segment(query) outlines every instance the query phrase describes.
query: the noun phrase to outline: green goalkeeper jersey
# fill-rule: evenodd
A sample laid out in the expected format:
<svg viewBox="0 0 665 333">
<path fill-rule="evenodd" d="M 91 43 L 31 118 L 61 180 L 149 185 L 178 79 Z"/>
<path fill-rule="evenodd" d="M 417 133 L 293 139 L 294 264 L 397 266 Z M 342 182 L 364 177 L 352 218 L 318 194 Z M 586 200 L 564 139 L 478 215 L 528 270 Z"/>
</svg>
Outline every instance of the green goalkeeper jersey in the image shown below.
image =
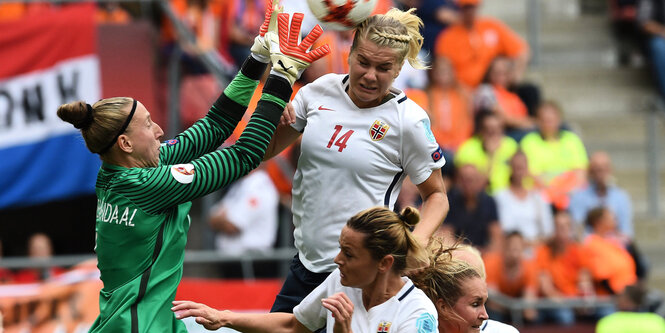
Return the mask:
<svg viewBox="0 0 665 333">
<path fill-rule="evenodd" d="M 96 182 L 96 192 L 98 199 L 96 222 L 96 252 L 104 286 L 100 293 L 100 314 L 91 328 L 91 332 L 187 332 L 184 325 L 170 310 L 182 275 L 184 254 L 188 231 L 191 221 L 188 214 L 191 207 L 191 201 L 219 189 L 254 169 L 261 161 L 286 102 L 284 96 L 276 97 L 265 89 L 257 108 L 235 145 L 220 150 L 216 150 L 232 132 L 243 114 L 258 82 L 245 76 L 240 72 L 225 90 L 206 116 L 184 132 L 161 145 L 159 166 L 151 168 L 128 168 L 103 163 Z M 282 91 L 291 89 L 286 82 L 277 82 Z"/>
</svg>

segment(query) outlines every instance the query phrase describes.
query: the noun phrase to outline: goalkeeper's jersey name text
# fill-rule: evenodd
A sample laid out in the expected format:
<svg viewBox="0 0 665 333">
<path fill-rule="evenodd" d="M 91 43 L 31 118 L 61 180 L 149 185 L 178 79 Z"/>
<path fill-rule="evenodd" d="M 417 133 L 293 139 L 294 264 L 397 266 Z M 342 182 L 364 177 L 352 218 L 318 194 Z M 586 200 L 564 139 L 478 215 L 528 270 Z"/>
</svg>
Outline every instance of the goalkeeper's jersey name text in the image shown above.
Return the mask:
<svg viewBox="0 0 665 333">
<path fill-rule="evenodd" d="M 124 207 L 110 204 L 100 200 L 98 200 L 97 209 L 96 219 L 102 222 L 113 224 L 123 225 L 131 227 L 135 226 L 133 223 L 133 219 L 137 211 L 137 208 L 131 209 L 128 207 Z"/>
</svg>

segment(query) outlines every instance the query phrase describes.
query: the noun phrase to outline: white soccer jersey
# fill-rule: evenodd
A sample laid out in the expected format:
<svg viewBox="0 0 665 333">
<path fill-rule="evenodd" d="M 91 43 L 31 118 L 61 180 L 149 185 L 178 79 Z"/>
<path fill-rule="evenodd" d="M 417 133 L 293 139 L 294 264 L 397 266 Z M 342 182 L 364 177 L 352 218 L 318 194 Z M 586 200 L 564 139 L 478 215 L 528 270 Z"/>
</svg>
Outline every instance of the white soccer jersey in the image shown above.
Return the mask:
<svg viewBox="0 0 665 333">
<path fill-rule="evenodd" d="M 487 320 L 481 325 L 480 330 L 481 332 L 490 333 L 519 333 L 519 331 L 514 327 L 510 325 L 506 324 L 493 320 Z"/>
<path fill-rule="evenodd" d="M 354 305 L 351 323 L 353 333 L 401 332 L 428 333 L 437 331 L 437 312 L 434 305 L 421 290 L 415 287 L 410 279 L 402 277 L 405 284 L 397 294 L 381 304 L 373 307 L 367 311 L 363 305 L 361 289 L 343 286 L 340 281 L 340 272 L 336 268 L 325 281 L 314 290 L 294 308 L 293 312 L 297 320 L 310 330 L 315 331 L 325 325 L 327 332 L 333 332 L 334 320 L 332 313 L 322 306 L 321 299 L 326 298 L 340 292 L 345 293 Z"/>
<path fill-rule="evenodd" d="M 395 97 L 379 106 L 371 108 L 357 108 L 345 91 L 348 86 L 348 75 L 328 74 L 301 88 L 292 102 L 296 113 L 296 123 L 291 126 L 302 133 L 301 153 L 293 182 L 293 196 L 294 236 L 300 259 L 307 269 L 314 272 L 332 271 L 336 267 L 333 260 L 338 251 L 338 239 L 342 228 L 349 218 L 362 210 L 376 206 L 385 206 L 392 209 L 401 188 L 402 181 L 407 174 L 414 184 L 420 184 L 446 163 L 431 131 L 429 119 L 426 112 L 399 90 L 391 90 Z"/>
</svg>

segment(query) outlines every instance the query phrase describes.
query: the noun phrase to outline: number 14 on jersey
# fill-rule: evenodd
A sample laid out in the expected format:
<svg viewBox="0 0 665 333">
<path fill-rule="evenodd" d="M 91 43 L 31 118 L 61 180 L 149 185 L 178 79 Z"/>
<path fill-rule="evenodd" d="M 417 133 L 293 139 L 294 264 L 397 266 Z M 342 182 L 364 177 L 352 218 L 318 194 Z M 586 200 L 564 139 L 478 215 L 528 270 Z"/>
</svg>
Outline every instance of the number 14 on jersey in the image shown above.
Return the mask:
<svg viewBox="0 0 665 333">
<path fill-rule="evenodd" d="M 354 132 L 354 130 L 349 130 L 340 137 L 338 138 L 336 142 L 335 140 L 343 128 L 341 125 L 336 125 L 335 130 L 331 138 L 328 143 L 327 148 L 332 148 L 333 144 L 338 147 L 338 151 L 341 152 L 347 146 L 346 144 L 350 137 Z"/>
</svg>

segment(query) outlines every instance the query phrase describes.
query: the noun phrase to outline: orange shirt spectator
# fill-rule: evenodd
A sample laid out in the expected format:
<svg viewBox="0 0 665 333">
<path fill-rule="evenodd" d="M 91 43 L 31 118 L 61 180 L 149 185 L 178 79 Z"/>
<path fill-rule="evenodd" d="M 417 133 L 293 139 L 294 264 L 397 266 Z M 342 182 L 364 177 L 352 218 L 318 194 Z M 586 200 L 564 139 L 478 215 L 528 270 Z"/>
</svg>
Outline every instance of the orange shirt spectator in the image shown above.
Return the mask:
<svg viewBox="0 0 665 333">
<path fill-rule="evenodd" d="M 409 89 L 405 91 L 406 95 L 428 112 L 431 122 L 431 127 L 437 141 L 443 148 L 455 151 L 465 141 L 470 138 L 473 132 L 473 119 L 471 105 L 471 98 L 469 92 L 457 82 L 451 62 L 442 57 L 436 57 L 433 62 L 430 72 L 429 86 L 425 90 Z"/>
<path fill-rule="evenodd" d="M 521 58 L 523 63 L 518 65 L 517 70 L 521 71 L 528 57 L 528 46 L 523 39 L 501 22 L 492 18 L 476 18 L 476 7 L 479 1 L 470 1 L 466 0 L 461 3 L 461 18 L 460 22 L 452 25 L 439 35 L 435 44 L 435 55 L 449 57 L 461 82 L 471 87 L 475 87 L 481 82 L 493 59 L 499 55 L 503 55 L 513 58 Z"/>
<path fill-rule="evenodd" d="M 528 118 L 528 112 L 526 107 L 520 98 L 515 93 L 511 92 L 504 87 L 495 85 L 493 87 L 497 102 L 503 111 L 508 115 L 513 117 L 522 118 Z"/>
<path fill-rule="evenodd" d="M 473 132 L 473 121 L 471 114 L 469 97 L 458 89 L 449 89 L 437 87 L 431 87 L 425 91 L 414 89 L 409 89 L 405 91 L 406 95 L 428 112 L 431 122 L 431 128 L 438 143 L 444 148 L 455 151 L 463 142 L 470 138 Z"/>
<path fill-rule="evenodd" d="M 619 293 L 627 286 L 637 282 L 637 277 L 635 271 L 635 263 L 627 250 L 618 244 L 595 234 L 590 234 L 585 240 L 583 247 L 583 251 L 587 257 L 589 262 L 589 266 L 593 279 L 598 283 L 607 280 L 613 293 Z M 608 294 L 608 291 L 598 286 L 596 292 L 600 294 Z"/>
<path fill-rule="evenodd" d="M 623 239 L 618 233 L 616 229 L 616 221 L 612 212 L 608 208 L 600 207 L 590 211 L 587 216 L 587 225 L 592 228 L 592 233 L 587 236 L 583 244 L 583 250 L 588 261 L 589 270 L 596 285 L 596 292 L 599 294 L 606 294 L 610 293 L 617 294 L 621 293 L 626 286 L 633 284 L 637 282 L 636 268 L 635 261 L 625 247 L 628 239 Z"/>
<path fill-rule="evenodd" d="M 537 270 L 534 263 L 526 259 L 521 260 L 519 272 L 516 276 L 508 276 L 506 273 L 504 258 L 498 253 L 493 252 L 486 254 L 483 258 L 486 270 L 488 287 L 493 287 L 505 295 L 513 297 L 522 297 L 526 290 L 536 291 L 537 287 Z"/>
<path fill-rule="evenodd" d="M 566 246 L 562 253 L 555 254 L 549 246 L 544 244 L 537 247 L 535 253 L 535 262 L 539 271 L 549 274 L 554 285 L 561 294 L 572 297 L 581 295 L 578 287 L 580 270 L 585 267 L 584 260 L 584 253 L 579 245 L 573 243 Z"/>
</svg>

